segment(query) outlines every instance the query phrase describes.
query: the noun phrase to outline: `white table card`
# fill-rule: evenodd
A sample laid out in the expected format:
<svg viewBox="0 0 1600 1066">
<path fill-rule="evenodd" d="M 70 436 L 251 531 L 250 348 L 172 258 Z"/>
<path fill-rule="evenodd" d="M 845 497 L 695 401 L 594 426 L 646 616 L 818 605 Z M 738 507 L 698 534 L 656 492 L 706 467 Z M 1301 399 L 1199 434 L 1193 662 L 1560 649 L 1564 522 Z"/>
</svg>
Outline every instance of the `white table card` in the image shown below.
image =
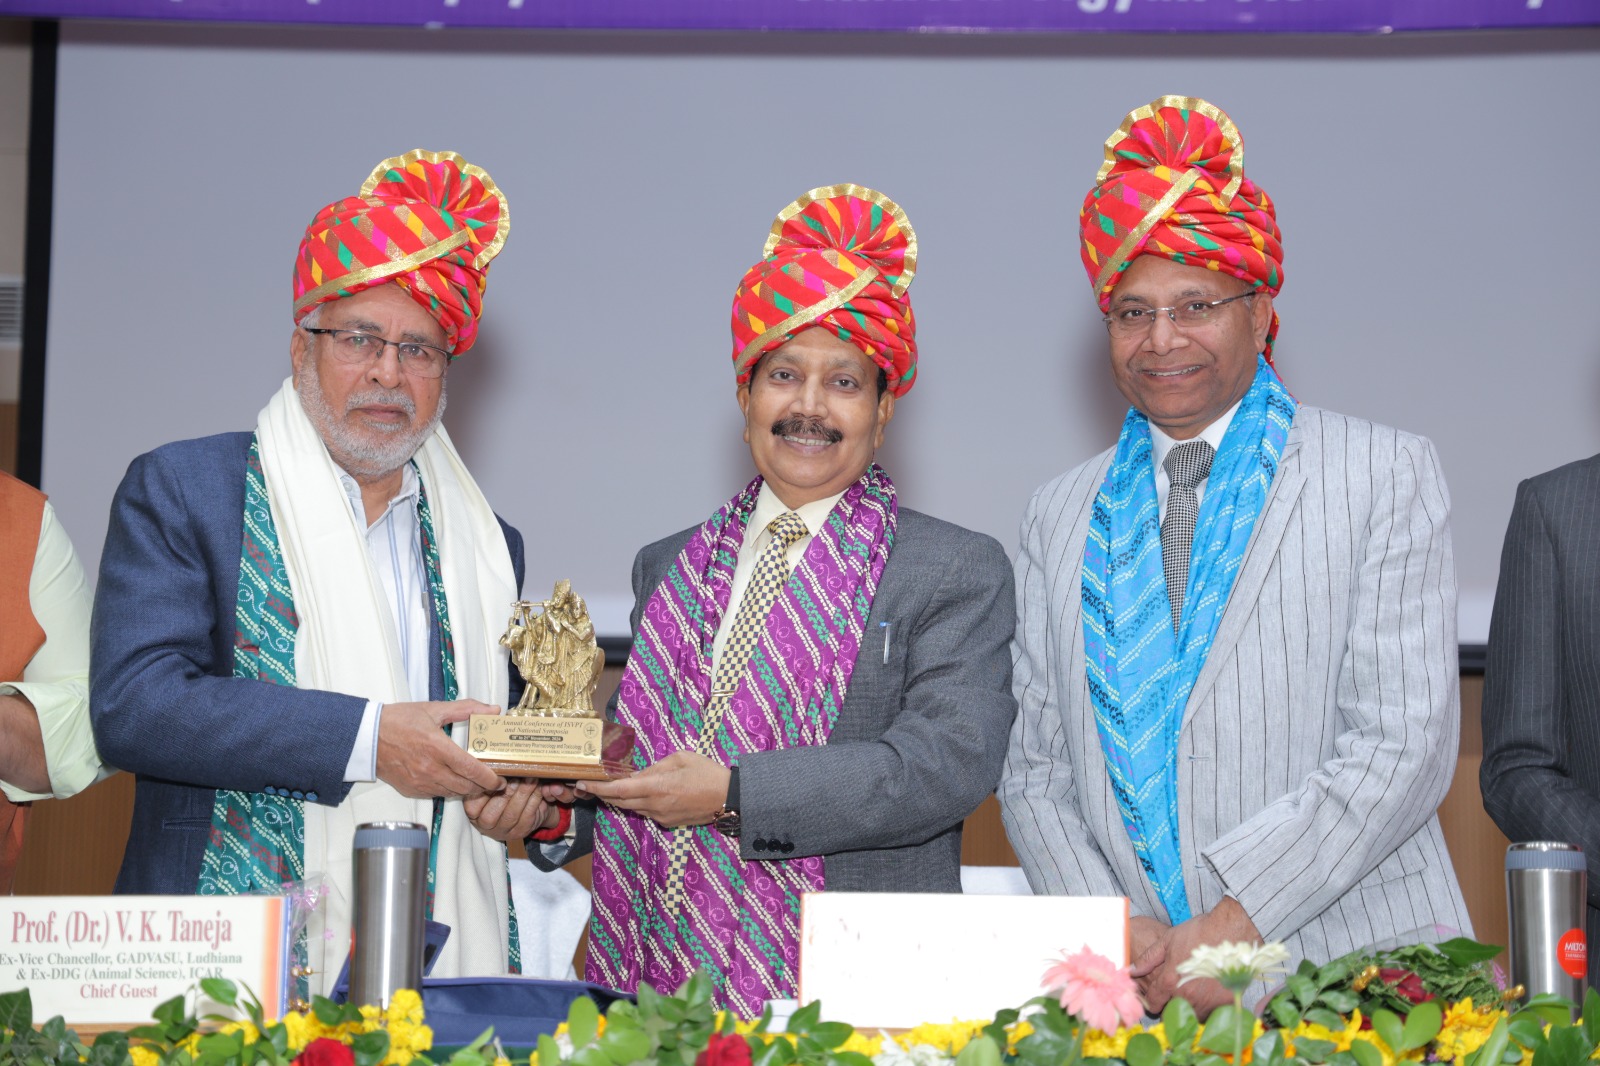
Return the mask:
<svg viewBox="0 0 1600 1066">
<path fill-rule="evenodd" d="M 1039 979 L 1052 961 L 1086 946 L 1120 966 L 1128 964 L 1128 902 L 1122 897 L 1010 896 L 822 892 L 802 896 L 799 1001 L 823 1000 L 824 1016 L 849 1022 L 859 1028 L 910 1028 L 922 1023 L 991 1018 L 1000 1008 L 1017 1007 L 1043 992 Z"/>
<path fill-rule="evenodd" d="M 222 977 L 248 987 L 261 1000 L 267 1018 L 281 1017 L 287 1003 L 289 906 L 284 897 L 266 896 L 0 897 L 0 991 L 29 990 L 36 1022 L 61 1014 L 70 1027 L 128 1027 L 149 1022 L 153 1007 L 196 986 L 202 977 Z M 203 1000 L 201 1011 L 231 1012 Z"/>
</svg>

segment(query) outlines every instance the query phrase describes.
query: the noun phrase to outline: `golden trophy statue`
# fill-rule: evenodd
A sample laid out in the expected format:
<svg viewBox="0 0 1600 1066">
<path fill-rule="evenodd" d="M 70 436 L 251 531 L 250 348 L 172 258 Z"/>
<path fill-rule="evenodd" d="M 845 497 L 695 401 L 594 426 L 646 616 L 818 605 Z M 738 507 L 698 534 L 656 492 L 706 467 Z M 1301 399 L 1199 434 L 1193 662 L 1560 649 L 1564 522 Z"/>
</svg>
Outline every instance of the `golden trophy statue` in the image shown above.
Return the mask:
<svg viewBox="0 0 1600 1066">
<path fill-rule="evenodd" d="M 608 779 L 632 773 L 633 729 L 605 720 L 594 708 L 594 696 L 604 663 L 584 600 L 572 592 L 569 580 L 557 581 L 551 599 L 542 602 L 520 601 L 512 604 L 512 614 L 499 643 L 506 648 L 527 686 L 517 706 L 500 715 L 474 715 L 470 718 L 468 752 L 502 776 L 574 780 Z"/>
</svg>

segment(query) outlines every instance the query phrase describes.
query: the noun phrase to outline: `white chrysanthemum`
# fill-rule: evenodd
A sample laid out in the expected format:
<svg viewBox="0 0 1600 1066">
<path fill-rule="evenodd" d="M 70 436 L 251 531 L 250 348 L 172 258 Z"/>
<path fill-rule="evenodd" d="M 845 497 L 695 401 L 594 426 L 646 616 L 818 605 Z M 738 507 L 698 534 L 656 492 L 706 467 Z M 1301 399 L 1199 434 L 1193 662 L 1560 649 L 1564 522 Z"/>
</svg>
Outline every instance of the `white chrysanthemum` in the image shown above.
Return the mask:
<svg viewBox="0 0 1600 1066">
<path fill-rule="evenodd" d="M 1180 985 L 1194 979 L 1207 978 L 1215 979 L 1230 991 L 1241 993 L 1262 976 L 1286 972 L 1289 954 L 1283 943 L 1254 944 L 1243 942 L 1224 942 L 1214 945 L 1203 945 L 1195 949 L 1188 958 L 1178 964 L 1177 971 L 1181 976 Z"/>
</svg>

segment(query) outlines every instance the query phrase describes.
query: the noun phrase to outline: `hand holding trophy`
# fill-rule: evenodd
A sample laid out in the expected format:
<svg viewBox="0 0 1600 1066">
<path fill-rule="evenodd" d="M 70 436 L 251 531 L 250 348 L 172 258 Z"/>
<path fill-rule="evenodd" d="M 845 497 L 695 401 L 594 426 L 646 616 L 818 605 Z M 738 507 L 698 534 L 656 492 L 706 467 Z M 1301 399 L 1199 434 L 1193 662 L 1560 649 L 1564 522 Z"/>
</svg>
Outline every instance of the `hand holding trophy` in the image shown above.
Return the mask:
<svg viewBox="0 0 1600 1066">
<path fill-rule="evenodd" d="M 584 600 L 572 592 L 569 580 L 561 579 L 547 602 L 514 602 L 508 626 L 499 643 L 507 648 L 527 687 L 518 705 L 502 715 L 473 715 L 470 720 L 468 752 L 502 776 L 574 780 L 610 779 L 630 774 L 634 734 L 630 728 L 607 721 L 594 709 L 594 696 L 604 663 Z"/>
</svg>

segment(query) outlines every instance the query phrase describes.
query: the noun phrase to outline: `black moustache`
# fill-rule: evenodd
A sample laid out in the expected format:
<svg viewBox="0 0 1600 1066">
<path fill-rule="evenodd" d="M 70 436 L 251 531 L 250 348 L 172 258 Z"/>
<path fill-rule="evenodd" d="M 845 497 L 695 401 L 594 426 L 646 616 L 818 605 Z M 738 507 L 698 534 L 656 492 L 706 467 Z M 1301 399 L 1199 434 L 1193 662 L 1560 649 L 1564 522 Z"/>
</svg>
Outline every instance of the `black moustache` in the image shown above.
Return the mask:
<svg viewBox="0 0 1600 1066">
<path fill-rule="evenodd" d="M 830 445 L 843 440 L 843 433 L 818 421 L 799 418 L 787 418 L 774 423 L 771 431 L 774 436 L 782 437 L 786 436 L 827 441 Z"/>
</svg>

